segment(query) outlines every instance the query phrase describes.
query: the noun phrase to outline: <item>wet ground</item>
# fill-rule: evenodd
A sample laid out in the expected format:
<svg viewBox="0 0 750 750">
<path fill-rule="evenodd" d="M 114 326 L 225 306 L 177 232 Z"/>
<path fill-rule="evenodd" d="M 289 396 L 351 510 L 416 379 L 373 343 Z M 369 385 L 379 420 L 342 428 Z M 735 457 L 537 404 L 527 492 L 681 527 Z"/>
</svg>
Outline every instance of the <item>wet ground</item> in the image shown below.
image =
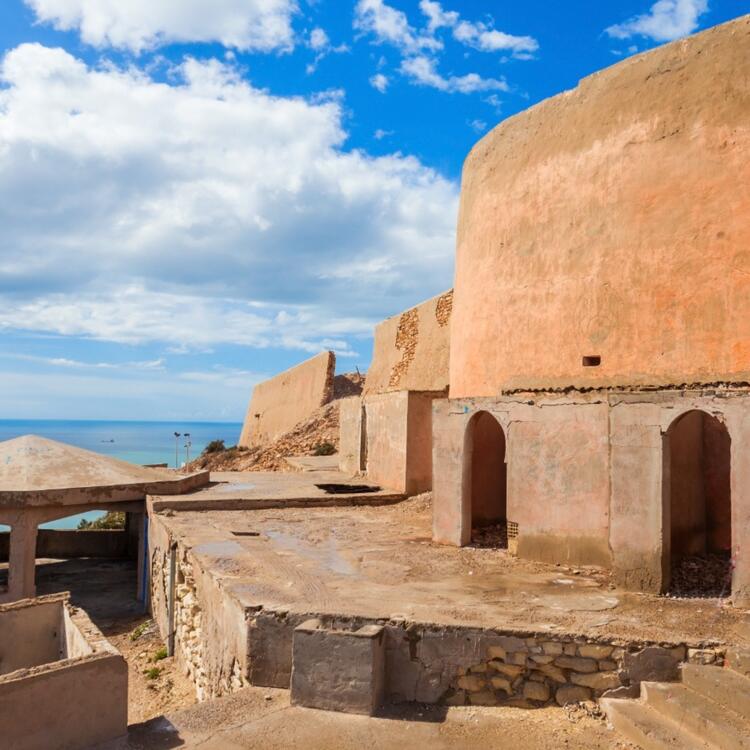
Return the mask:
<svg viewBox="0 0 750 750">
<path fill-rule="evenodd" d="M 431 509 L 427 498 L 419 498 L 384 507 L 280 508 L 253 511 L 181 512 L 162 519 L 183 540 L 222 586 L 245 605 L 284 610 L 410 620 L 449 625 L 464 625 L 538 633 L 561 633 L 620 640 L 625 642 L 720 643 L 732 641 L 734 628 L 748 613 L 730 607 L 726 599 L 676 599 L 616 591 L 605 570 L 576 569 L 517 560 L 504 549 L 446 547 L 431 542 Z"/>
</svg>

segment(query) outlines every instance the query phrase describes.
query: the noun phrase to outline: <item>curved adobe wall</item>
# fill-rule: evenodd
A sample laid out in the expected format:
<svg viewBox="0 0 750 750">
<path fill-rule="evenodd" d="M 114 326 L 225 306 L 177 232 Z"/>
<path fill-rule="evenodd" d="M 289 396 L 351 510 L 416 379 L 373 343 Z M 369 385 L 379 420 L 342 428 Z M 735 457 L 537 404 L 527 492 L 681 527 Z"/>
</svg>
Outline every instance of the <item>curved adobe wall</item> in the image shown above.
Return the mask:
<svg viewBox="0 0 750 750">
<path fill-rule="evenodd" d="M 578 88 L 544 102 L 498 126 L 475 147 L 465 163 L 460 210 L 451 345 L 450 387 L 451 397 L 490 396 L 512 389 L 598 386 L 651 385 L 750 380 L 750 19 L 746 17 L 628 60 L 582 81 Z M 601 356 L 599 367 L 582 367 L 583 356 Z"/>
</svg>

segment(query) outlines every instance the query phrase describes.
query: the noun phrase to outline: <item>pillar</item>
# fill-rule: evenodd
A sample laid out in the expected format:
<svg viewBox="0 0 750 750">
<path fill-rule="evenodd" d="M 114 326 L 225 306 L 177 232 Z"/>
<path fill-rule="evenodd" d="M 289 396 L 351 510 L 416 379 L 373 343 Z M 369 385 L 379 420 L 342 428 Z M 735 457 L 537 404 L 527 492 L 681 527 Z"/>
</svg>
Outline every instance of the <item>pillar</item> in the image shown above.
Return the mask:
<svg viewBox="0 0 750 750">
<path fill-rule="evenodd" d="M 12 526 L 10 537 L 9 566 L 8 591 L 7 602 L 25 598 L 30 598 L 36 596 L 35 575 L 36 543 L 37 537 L 37 522 L 25 516 Z"/>
</svg>

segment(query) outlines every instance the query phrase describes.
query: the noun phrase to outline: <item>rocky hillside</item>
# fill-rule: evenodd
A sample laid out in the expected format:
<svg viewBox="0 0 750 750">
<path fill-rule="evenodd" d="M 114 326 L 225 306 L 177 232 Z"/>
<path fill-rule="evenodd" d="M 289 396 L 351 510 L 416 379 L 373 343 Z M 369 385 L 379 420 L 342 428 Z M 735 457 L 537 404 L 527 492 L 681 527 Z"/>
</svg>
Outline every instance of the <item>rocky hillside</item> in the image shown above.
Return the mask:
<svg viewBox="0 0 750 750">
<path fill-rule="evenodd" d="M 188 468 L 192 470 L 233 471 L 276 471 L 288 469 L 284 459 L 289 456 L 314 455 L 317 449 L 338 452 L 340 399 L 361 393 L 364 383 L 364 376 L 357 372 L 335 376 L 334 382 L 334 400 L 318 409 L 306 420 L 300 423 L 292 430 L 268 445 L 247 449 L 234 446 L 227 449 L 203 454 L 191 463 Z"/>
</svg>

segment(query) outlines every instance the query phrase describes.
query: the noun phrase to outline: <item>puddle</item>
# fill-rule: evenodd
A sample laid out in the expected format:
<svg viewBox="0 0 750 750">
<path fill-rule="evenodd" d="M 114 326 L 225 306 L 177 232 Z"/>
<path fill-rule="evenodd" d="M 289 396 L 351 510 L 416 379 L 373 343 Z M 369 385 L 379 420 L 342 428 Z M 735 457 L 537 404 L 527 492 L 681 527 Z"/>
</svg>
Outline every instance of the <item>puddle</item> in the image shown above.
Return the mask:
<svg viewBox="0 0 750 750">
<path fill-rule="evenodd" d="M 375 493 L 381 491 L 381 487 L 373 485 L 347 484 L 327 483 L 329 484 L 315 484 L 316 487 L 322 490 L 327 494 L 360 494 Z"/>
<path fill-rule="evenodd" d="M 330 538 L 325 542 L 312 547 L 296 537 L 277 531 L 268 530 L 263 533 L 284 549 L 291 551 L 304 558 L 313 561 L 334 572 L 342 575 L 351 576 L 357 575 L 358 571 L 340 555 L 334 539 Z"/>
<path fill-rule="evenodd" d="M 218 541 L 216 542 L 210 542 L 201 544 L 194 547 L 194 551 L 199 554 L 204 554 L 216 557 L 231 557 L 243 551 L 242 546 L 236 542 L 232 541 Z"/>
</svg>

